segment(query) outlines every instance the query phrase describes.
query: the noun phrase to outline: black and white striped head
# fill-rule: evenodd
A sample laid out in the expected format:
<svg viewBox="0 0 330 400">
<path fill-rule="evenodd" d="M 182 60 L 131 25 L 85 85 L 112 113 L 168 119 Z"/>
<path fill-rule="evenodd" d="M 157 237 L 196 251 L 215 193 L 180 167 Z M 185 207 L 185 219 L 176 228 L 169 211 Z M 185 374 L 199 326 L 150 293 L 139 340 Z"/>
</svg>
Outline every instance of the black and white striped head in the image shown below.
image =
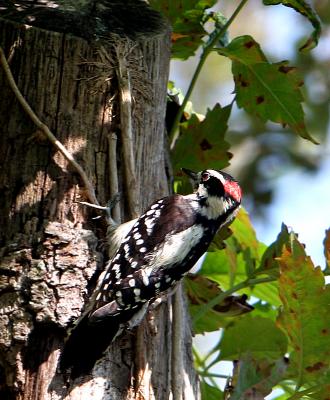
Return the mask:
<svg viewBox="0 0 330 400">
<path fill-rule="evenodd" d="M 222 171 L 210 169 L 207 169 L 197 173 L 186 169 L 182 169 L 191 179 L 195 189 L 195 193 L 200 200 L 202 207 L 202 212 L 208 219 L 216 219 L 225 214 L 228 216 L 228 221 L 234 217 L 241 203 L 242 192 L 238 182 L 230 175 Z"/>
</svg>

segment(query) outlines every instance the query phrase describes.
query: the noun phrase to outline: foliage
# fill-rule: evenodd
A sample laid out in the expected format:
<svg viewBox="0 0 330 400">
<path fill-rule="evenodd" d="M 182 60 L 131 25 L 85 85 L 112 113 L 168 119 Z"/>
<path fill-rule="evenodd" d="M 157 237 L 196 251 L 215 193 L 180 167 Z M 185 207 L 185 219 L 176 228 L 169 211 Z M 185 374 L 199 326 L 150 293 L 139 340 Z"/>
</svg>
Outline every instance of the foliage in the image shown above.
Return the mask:
<svg viewBox="0 0 330 400">
<path fill-rule="evenodd" d="M 289 7 L 297 11 L 299 30 L 292 26 L 292 32 L 300 31 L 305 26 L 308 37 L 309 23 L 303 24 L 303 16 L 314 28 L 309 38 L 305 38 L 297 43 L 297 47 L 304 47 L 303 51 L 297 52 L 286 66 L 290 68 L 290 78 L 298 74 L 298 70 L 291 65 L 298 62 L 300 68 L 304 67 L 299 72 L 307 81 L 307 85 L 298 86 L 304 81 L 297 76 L 297 89 L 293 95 L 297 98 L 303 93 L 305 117 L 302 113 L 301 103 L 297 102 L 293 104 L 290 99 L 291 95 L 285 97 L 290 106 L 290 110 L 295 109 L 295 113 L 286 116 L 289 122 L 283 121 L 287 129 L 283 129 L 281 113 L 286 113 L 285 107 L 269 107 L 267 103 L 267 108 L 279 122 L 263 124 L 258 116 L 258 112 L 264 102 L 255 105 L 255 112 L 248 112 L 244 107 L 241 112 L 237 112 L 235 104 L 229 118 L 235 118 L 235 124 L 230 125 L 227 134 L 228 142 L 235 147 L 241 162 L 243 150 L 247 148 L 251 149 L 251 143 L 253 138 L 253 150 L 250 154 L 246 168 L 241 168 L 236 175 L 244 189 L 245 201 L 254 205 L 254 214 L 264 216 L 265 206 L 271 202 L 274 191 L 274 179 L 288 170 L 297 167 L 304 169 L 308 173 L 316 172 L 327 155 L 323 146 L 313 149 L 301 144 L 300 136 L 290 134 L 294 128 L 297 134 L 306 135 L 305 125 L 308 124 L 308 135 L 314 140 L 321 141 L 325 137 L 330 116 L 329 103 L 329 91 L 325 90 L 329 86 L 328 60 L 325 54 L 320 56 L 317 52 L 306 52 L 308 47 L 316 45 L 319 39 L 320 31 L 320 23 L 318 17 L 306 1 L 264 1 L 265 5 L 269 4 L 272 8 Z M 218 17 L 219 22 L 210 27 L 211 21 L 217 20 L 214 10 L 204 9 L 204 21 L 208 21 L 206 28 L 208 32 L 200 49 L 201 53 L 199 64 L 203 65 L 205 59 L 211 51 L 219 54 L 234 42 L 237 38 L 230 40 L 228 32 L 228 19 Z M 209 96 L 214 96 L 214 83 L 218 88 L 222 84 L 227 85 L 231 84 L 226 72 L 218 83 L 213 78 L 207 79 L 203 78 L 203 86 L 199 85 L 198 90 L 194 91 L 195 107 L 201 107 L 203 100 L 209 100 Z M 216 55 L 207 66 L 207 74 L 219 74 L 227 69 L 228 61 L 224 62 L 224 66 L 216 67 Z M 276 65 L 285 63 L 280 59 L 271 59 L 268 48 L 267 61 L 268 67 L 257 66 L 260 68 L 275 69 Z M 279 37 L 278 31 L 285 31 L 284 23 L 272 32 L 272 40 L 275 50 L 278 46 Z M 330 18 L 329 8 L 317 3 L 318 10 L 321 14 L 323 22 Z M 217 11 L 221 6 L 228 14 L 228 7 L 238 2 L 218 2 Z M 248 22 L 241 18 L 236 25 L 242 22 L 250 29 L 251 23 L 247 16 Z M 295 12 L 290 10 L 283 10 L 294 16 Z M 208 45 L 216 37 L 213 47 Z M 171 136 L 172 141 L 175 136 L 174 127 Z M 274 82 L 269 88 L 278 88 Z M 198 79 L 192 79 L 192 87 Z M 259 43 L 262 52 L 263 43 Z M 295 86 L 294 80 L 288 79 Z M 263 99 L 257 95 L 253 98 Z M 175 58 L 184 59 L 180 57 L 176 54 Z M 201 72 L 196 68 L 197 75 Z M 255 79 L 254 86 L 259 82 Z M 189 91 L 187 99 L 191 98 Z M 251 100 L 251 106 L 256 104 Z M 259 185 L 262 180 L 265 185 Z M 157 1 L 158 5 L 163 2 Z M 261 2 L 258 6 L 263 7 Z"/>
<path fill-rule="evenodd" d="M 188 276 L 185 283 L 195 333 L 202 333 L 220 330 L 219 340 L 208 354 L 202 356 L 195 350 L 195 364 L 201 378 L 201 399 L 245 399 L 252 395 L 261 398 L 271 393 L 274 388 L 281 388 L 283 392 L 277 399 L 327 399 L 330 386 L 330 322 L 329 318 L 330 290 L 324 278 L 330 271 L 330 228 L 326 233 L 324 244 L 326 263 L 325 271 L 315 267 L 295 233 L 289 230 L 284 224 L 276 240 L 268 247 L 258 240 L 246 210 L 241 209 L 234 223 L 218 234 L 204 259 L 202 266 L 197 276 Z M 231 61 L 235 89 L 235 101 L 238 106 L 264 123 L 270 121 L 281 126 L 287 126 L 299 137 L 316 144 L 306 127 L 303 103 L 302 80 L 296 68 L 285 61 L 270 63 L 259 45 L 251 36 L 242 36 L 229 40 L 228 29 L 248 0 L 241 0 L 232 16 L 228 20 L 219 12 L 208 10 L 217 2 L 204 0 L 172 1 L 152 0 L 151 4 L 166 15 L 172 24 L 173 57 L 185 60 L 201 48 L 201 55 L 190 85 L 179 109 L 171 125 L 171 153 L 176 180 L 175 187 L 183 189 L 180 166 L 198 170 L 208 167 L 219 169 L 228 166 L 231 157 L 229 142 L 226 136 L 233 103 L 224 106 L 216 105 L 202 117 L 194 112 L 189 100 L 206 58 L 212 52 Z M 305 17 L 313 25 L 314 31 L 300 49 L 305 52 L 317 45 L 320 34 L 320 22 L 314 10 L 303 0 L 262 0 L 265 6 L 280 4 L 292 8 Z M 230 383 L 231 389 L 220 390 L 216 379 L 224 377 L 214 372 L 213 367 L 223 360 L 235 361 Z M 213 30 L 206 29 L 206 22 L 213 22 Z M 254 307 L 245 303 L 248 295 Z M 300 158 L 291 149 L 292 157 Z M 189 157 L 184 149 L 190 148 Z"/>
<path fill-rule="evenodd" d="M 304 115 L 301 103 L 303 99 L 300 87 L 303 83 L 300 77 L 298 76 L 294 67 L 290 67 L 287 62 L 281 62 L 273 64 L 269 63 L 261 50 L 260 46 L 251 36 L 243 36 L 234 39 L 227 47 L 218 50 L 219 54 L 229 57 L 232 61 L 232 70 L 235 82 L 236 100 L 238 107 L 243 108 L 248 112 L 257 116 L 264 122 L 270 121 L 284 125 L 289 125 L 292 131 L 305 138 L 315 142 L 307 132 L 304 122 Z"/>
<path fill-rule="evenodd" d="M 181 126 L 181 134 L 177 141 L 172 154 L 172 159 L 174 171 L 178 172 L 183 164 L 187 168 L 194 169 L 197 162 L 201 169 L 209 167 L 217 169 L 221 169 L 228 166 L 231 155 L 228 151 L 230 145 L 223 139 L 228 126 L 228 119 L 230 114 L 231 106 L 230 105 L 223 108 L 218 104 L 212 110 L 208 110 L 204 120 L 200 121 L 196 115 L 192 114 L 191 118 Z M 191 159 L 190 155 L 184 151 L 188 147 L 195 156 L 195 159 Z"/>
</svg>

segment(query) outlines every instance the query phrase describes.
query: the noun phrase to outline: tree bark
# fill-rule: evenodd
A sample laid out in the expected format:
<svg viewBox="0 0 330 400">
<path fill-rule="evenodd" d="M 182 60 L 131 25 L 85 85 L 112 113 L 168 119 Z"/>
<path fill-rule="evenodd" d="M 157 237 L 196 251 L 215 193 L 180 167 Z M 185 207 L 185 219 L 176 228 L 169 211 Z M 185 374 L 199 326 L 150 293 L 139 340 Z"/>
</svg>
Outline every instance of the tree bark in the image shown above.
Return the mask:
<svg viewBox="0 0 330 400">
<path fill-rule="evenodd" d="M 174 301 L 170 300 L 150 313 L 138 329 L 124 334 L 112 344 L 90 374 L 73 380 L 58 370 L 58 359 L 68 331 L 87 303 L 106 260 L 106 218 L 93 219 L 99 212 L 82 205 L 78 201 L 89 201 L 80 177 L 61 153 L 48 142 L 21 107 L 8 84 L 4 71 L 0 66 L 0 227 L 0 399 L 48 399 L 197 399 L 198 383 L 194 372 L 191 351 L 191 334 L 184 296 L 179 289 Z M 117 183 L 122 194 L 120 216 L 125 220 L 142 211 L 153 201 L 169 193 L 164 130 L 166 90 L 170 52 L 168 27 L 142 2 L 127 2 L 129 8 L 136 3 L 139 8 L 130 11 L 129 30 L 123 25 L 108 27 L 109 31 L 98 32 L 100 21 L 104 23 L 108 4 L 113 3 L 111 12 L 122 2 L 81 2 L 90 6 L 90 14 L 55 9 L 54 15 L 46 2 L 22 2 L 22 8 L 8 8 L 8 2 L 0 1 L 0 44 L 6 55 L 18 87 L 34 111 L 73 155 L 86 172 L 95 189 L 98 202 L 104 206 L 115 192 Z M 132 145 L 133 164 L 129 164 L 127 153 L 122 148 Z M 128 89 L 132 102 L 125 97 L 123 89 Z M 96 3 L 104 3 L 102 9 L 97 9 Z M 122 135 L 125 131 L 133 137 Z"/>
</svg>

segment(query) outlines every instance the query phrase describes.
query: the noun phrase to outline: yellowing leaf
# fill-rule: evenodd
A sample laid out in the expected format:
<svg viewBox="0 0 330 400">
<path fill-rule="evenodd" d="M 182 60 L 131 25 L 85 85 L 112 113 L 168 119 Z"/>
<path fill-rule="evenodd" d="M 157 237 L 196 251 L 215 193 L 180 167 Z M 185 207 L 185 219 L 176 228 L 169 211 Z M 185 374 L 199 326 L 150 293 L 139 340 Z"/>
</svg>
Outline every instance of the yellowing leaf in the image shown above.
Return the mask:
<svg viewBox="0 0 330 400">
<path fill-rule="evenodd" d="M 326 285 L 322 271 L 319 267 L 315 268 L 310 258 L 306 256 L 303 245 L 299 243 L 294 234 L 290 234 L 289 240 L 283 247 L 282 255 L 279 259 L 280 267 L 279 292 L 283 307 L 278 319 L 278 323 L 287 334 L 293 349 L 290 358 L 290 365 L 289 370 L 291 374 L 297 381 L 297 387 L 307 384 L 311 384 L 318 381 L 322 382 L 325 374 L 329 373 L 330 363 L 330 285 Z"/>
</svg>

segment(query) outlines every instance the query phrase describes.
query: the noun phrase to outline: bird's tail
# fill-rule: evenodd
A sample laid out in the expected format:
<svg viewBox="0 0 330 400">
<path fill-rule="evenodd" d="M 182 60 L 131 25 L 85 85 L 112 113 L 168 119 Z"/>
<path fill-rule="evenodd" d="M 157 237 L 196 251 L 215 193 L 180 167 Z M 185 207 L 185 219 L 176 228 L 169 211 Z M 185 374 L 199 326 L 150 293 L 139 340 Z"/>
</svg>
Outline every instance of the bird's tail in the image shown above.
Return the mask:
<svg viewBox="0 0 330 400">
<path fill-rule="evenodd" d="M 119 319 L 116 317 L 112 317 L 101 321 L 97 323 L 91 324 L 87 315 L 73 328 L 64 346 L 60 359 L 60 369 L 62 372 L 69 371 L 73 379 L 79 376 L 87 374 L 91 371 L 95 363 L 102 355 L 107 348 L 117 335 L 121 333 L 121 327 Z"/>
</svg>

